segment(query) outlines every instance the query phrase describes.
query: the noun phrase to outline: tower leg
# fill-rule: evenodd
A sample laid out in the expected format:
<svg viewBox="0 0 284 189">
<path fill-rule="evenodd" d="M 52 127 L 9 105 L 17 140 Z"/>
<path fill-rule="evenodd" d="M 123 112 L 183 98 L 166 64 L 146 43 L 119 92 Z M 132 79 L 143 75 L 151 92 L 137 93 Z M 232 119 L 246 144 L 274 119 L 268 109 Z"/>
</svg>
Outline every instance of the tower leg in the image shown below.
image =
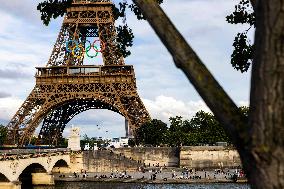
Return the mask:
<svg viewBox="0 0 284 189">
<path fill-rule="evenodd" d="M 125 119 L 125 131 L 126 135 L 124 136 L 129 137 L 129 126 L 128 121 L 129 120 Z"/>
</svg>

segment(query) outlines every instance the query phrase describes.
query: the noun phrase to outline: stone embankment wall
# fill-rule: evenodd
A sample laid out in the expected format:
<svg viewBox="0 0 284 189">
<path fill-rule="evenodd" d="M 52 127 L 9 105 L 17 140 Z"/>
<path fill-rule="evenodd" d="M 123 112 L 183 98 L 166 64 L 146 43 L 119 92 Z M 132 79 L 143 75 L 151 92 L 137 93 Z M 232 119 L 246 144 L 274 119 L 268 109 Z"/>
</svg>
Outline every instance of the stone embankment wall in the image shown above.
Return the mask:
<svg viewBox="0 0 284 189">
<path fill-rule="evenodd" d="M 105 150 L 98 150 L 94 151 L 87 151 L 83 152 L 83 156 L 84 170 L 86 170 L 89 172 L 101 172 L 120 171 L 118 172 L 125 171 L 137 171 L 137 168 L 142 166 L 142 164 L 134 160 L 128 158 L 123 155 L 119 155 L 112 152 L 113 151 Z"/>
<path fill-rule="evenodd" d="M 174 167 L 184 167 L 202 169 L 229 168 L 241 166 L 239 155 L 235 149 L 227 147 L 215 146 L 200 146 L 198 147 L 183 147 L 179 148 L 163 147 L 159 147 L 155 148 L 153 147 L 137 148 L 139 147 L 131 148 L 120 148 L 109 150 L 87 151 L 83 152 L 82 157 L 82 161 L 77 158 L 76 160 L 78 168 L 82 167 L 85 170 L 89 172 L 98 172 L 121 171 L 136 171 L 138 167 L 144 166 L 148 167 L 150 166 L 152 167 L 157 165 L 161 166 Z"/>
<path fill-rule="evenodd" d="M 147 166 L 155 166 L 158 164 L 163 167 L 164 165 L 174 167 L 178 167 L 179 163 L 179 150 L 176 148 L 120 148 L 118 149 L 107 150 L 87 151 L 83 151 L 83 169 L 89 172 L 98 172 L 121 171 L 137 171 L 138 167 Z"/>
<path fill-rule="evenodd" d="M 193 146 L 191 147 L 182 147 L 180 151 L 180 167 L 199 168 L 230 168 L 235 167 L 242 166 L 240 158 L 238 153 L 235 149 L 230 147 L 216 146 Z"/>
<path fill-rule="evenodd" d="M 79 152 L 81 153 L 74 153 L 70 154 L 70 166 L 69 164 L 70 171 L 71 173 L 76 172 L 81 172 L 79 171 L 84 170 L 84 159 L 86 158 L 83 153 Z M 63 173 L 65 171 L 63 170 L 59 170 Z M 64 167 L 63 169 L 65 169 Z"/>
<path fill-rule="evenodd" d="M 113 152 L 117 154 L 121 154 L 127 157 L 128 158 L 141 162 L 143 164 L 145 163 L 146 166 L 155 166 L 158 164 L 161 166 L 166 166 L 175 167 L 179 166 L 179 150 L 178 148 L 164 147 L 142 147 L 144 148 L 139 147 L 136 147 L 132 148 L 121 148 L 113 149 Z"/>
</svg>

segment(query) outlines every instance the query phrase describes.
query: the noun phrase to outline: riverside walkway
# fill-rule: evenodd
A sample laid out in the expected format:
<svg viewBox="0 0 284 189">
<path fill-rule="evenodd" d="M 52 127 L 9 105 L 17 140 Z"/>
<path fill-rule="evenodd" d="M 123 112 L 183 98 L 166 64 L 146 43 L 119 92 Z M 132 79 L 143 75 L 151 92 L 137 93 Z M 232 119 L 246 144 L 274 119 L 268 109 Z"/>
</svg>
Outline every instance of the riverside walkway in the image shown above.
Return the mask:
<svg viewBox="0 0 284 189">
<path fill-rule="evenodd" d="M 246 178 L 238 172 L 237 174 L 235 169 L 226 170 L 226 172 L 220 172 L 219 170 L 215 171 L 195 171 L 187 172 L 180 169 L 172 168 L 168 168 L 161 171 L 157 171 L 133 172 L 109 172 L 87 173 L 89 172 L 76 173 L 76 177 L 74 174 L 55 174 L 55 180 L 69 182 L 117 182 L 152 183 L 216 183 L 239 182 L 247 182 Z M 234 179 L 234 175 L 242 176 Z"/>
</svg>

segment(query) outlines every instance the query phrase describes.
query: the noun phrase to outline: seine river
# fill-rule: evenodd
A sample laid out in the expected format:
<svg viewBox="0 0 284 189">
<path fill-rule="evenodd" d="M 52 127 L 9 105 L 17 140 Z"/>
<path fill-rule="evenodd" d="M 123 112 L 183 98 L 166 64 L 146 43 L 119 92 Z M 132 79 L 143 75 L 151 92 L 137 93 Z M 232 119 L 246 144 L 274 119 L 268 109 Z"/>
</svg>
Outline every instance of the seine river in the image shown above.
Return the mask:
<svg viewBox="0 0 284 189">
<path fill-rule="evenodd" d="M 84 182 L 67 182 L 63 183 L 56 183 L 56 185 L 51 187 L 46 187 L 42 186 L 38 187 L 34 187 L 33 189 L 250 189 L 249 185 L 245 184 L 234 184 L 230 183 L 220 184 L 211 184 L 213 183 L 207 184 L 148 184 L 126 183 L 104 183 Z M 22 189 L 32 189 L 30 188 L 26 188 L 26 187 Z"/>
</svg>

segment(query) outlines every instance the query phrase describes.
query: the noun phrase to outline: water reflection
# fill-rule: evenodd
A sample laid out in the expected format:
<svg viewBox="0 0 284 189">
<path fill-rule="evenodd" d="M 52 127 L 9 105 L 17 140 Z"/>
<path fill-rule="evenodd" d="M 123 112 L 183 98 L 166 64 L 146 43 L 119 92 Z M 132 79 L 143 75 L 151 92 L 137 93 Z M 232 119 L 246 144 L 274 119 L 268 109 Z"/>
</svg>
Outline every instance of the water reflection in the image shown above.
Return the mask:
<svg viewBox="0 0 284 189">
<path fill-rule="evenodd" d="M 229 183 L 223 184 L 211 184 L 213 183 L 207 184 L 148 184 L 126 183 L 108 183 L 86 182 L 59 182 L 54 186 L 41 186 L 33 187 L 33 189 L 250 189 L 249 185 L 245 184 L 233 184 Z M 25 189 L 31 189 L 29 188 L 22 188 Z"/>
</svg>

